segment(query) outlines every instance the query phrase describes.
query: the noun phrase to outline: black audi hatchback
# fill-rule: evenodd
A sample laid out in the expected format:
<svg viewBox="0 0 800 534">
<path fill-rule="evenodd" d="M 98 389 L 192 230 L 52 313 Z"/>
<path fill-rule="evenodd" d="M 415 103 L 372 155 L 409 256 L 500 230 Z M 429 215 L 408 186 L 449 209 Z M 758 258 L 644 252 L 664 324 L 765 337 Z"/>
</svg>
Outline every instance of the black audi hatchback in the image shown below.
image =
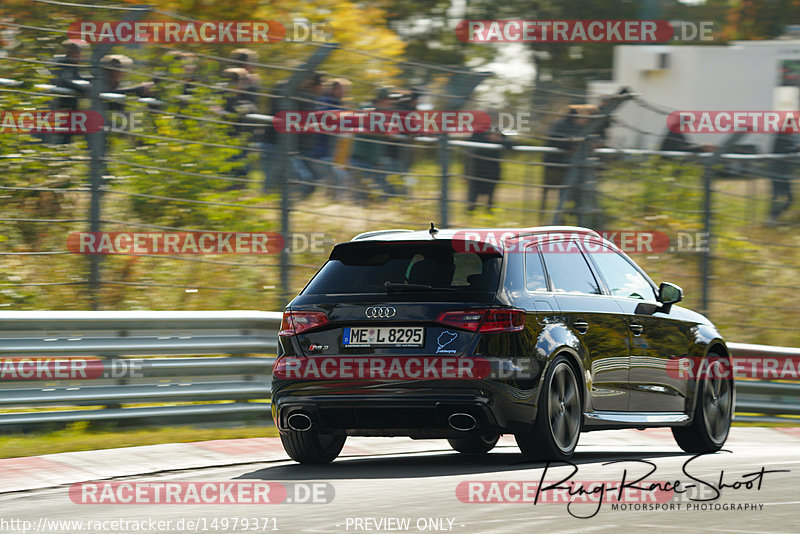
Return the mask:
<svg viewBox="0 0 800 534">
<path fill-rule="evenodd" d="M 519 229 L 434 229 L 427 231 L 391 230 L 364 233 L 334 247 L 327 262 L 285 309 L 272 385 L 272 414 L 289 457 L 301 463 L 328 463 L 338 456 L 347 436 L 402 436 L 446 439 L 457 452 L 482 453 L 492 449 L 502 434 L 513 434 L 524 456 L 534 459 L 567 459 L 573 455 L 581 431 L 627 428 L 670 427 L 679 447 L 692 453 L 717 451 L 728 437 L 735 392 L 730 374 L 694 372 L 707 362 L 730 362 L 727 347 L 712 323 L 701 315 L 674 305 L 682 299 L 682 289 L 667 282 L 657 286 L 624 252 L 592 230 L 575 227 L 539 227 Z"/>
</svg>

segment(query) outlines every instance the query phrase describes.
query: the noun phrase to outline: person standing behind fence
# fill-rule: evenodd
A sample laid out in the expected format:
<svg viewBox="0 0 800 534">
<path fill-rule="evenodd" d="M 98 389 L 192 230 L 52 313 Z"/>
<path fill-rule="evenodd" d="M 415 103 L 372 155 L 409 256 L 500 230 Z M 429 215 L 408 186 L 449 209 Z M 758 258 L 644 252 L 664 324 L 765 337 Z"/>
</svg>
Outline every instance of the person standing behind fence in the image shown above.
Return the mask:
<svg viewBox="0 0 800 534">
<path fill-rule="evenodd" d="M 64 49 L 64 55 L 58 55 L 53 59 L 60 64 L 56 70 L 54 83 L 57 87 L 69 89 L 75 92 L 75 96 L 66 96 L 56 99 L 54 103 L 56 109 L 73 111 L 78 109 L 79 105 L 78 99 L 88 93 L 90 85 L 89 78 L 82 73 L 81 68 L 82 54 L 88 49 L 88 45 L 85 41 L 70 39 L 60 43 Z"/>
<path fill-rule="evenodd" d="M 769 165 L 769 171 L 772 187 L 771 205 L 767 225 L 774 225 L 778 223 L 778 218 L 791 206 L 793 199 L 791 183 L 794 178 L 794 170 L 798 160 L 794 158 L 774 158 Z M 774 136 L 772 154 L 787 154 L 800 152 L 800 145 L 795 135 L 784 133 L 779 133 Z"/>
<path fill-rule="evenodd" d="M 256 111 L 255 105 L 252 102 L 246 95 L 242 93 L 248 82 L 248 73 L 244 68 L 228 68 L 223 71 L 223 77 L 227 80 L 226 90 L 223 97 L 224 101 L 224 110 L 228 120 L 235 123 L 232 130 L 235 135 L 240 135 L 249 131 L 249 127 L 245 126 L 245 115 Z"/>
<path fill-rule="evenodd" d="M 474 132 L 469 141 L 479 143 L 487 143 L 503 145 L 499 147 L 478 147 L 470 149 L 465 165 L 465 173 L 468 184 L 467 212 L 471 213 L 475 209 L 478 197 L 486 195 L 487 199 L 487 211 L 491 212 L 493 206 L 494 194 L 497 185 L 501 178 L 501 162 L 504 148 L 511 148 L 511 144 L 501 132 L 495 130 L 486 132 Z"/>
<path fill-rule="evenodd" d="M 88 49 L 88 45 L 84 40 L 69 39 L 60 43 L 64 50 L 64 54 L 55 56 L 54 61 L 60 63 L 54 74 L 53 82 L 57 87 L 74 91 L 74 96 L 62 96 L 54 99 L 51 105 L 52 110 L 78 111 L 79 107 L 79 98 L 87 96 L 90 88 L 90 82 L 89 77 L 84 75 L 81 70 L 82 54 Z M 53 142 L 57 144 L 69 144 L 72 138 L 71 134 L 53 134 Z"/>
<path fill-rule="evenodd" d="M 100 61 L 106 80 L 105 91 L 124 95 L 132 94 L 141 97 L 150 96 L 154 84 L 151 82 L 144 82 L 136 85 L 128 86 L 123 86 L 122 82 L 124 78 L 125 70 L 131 66 L 133 62 L 128 56 L 118 54 L 104 56 Z M 125 108 L 125 104 L 123 100 L 109 100 L 106 105 L 107 111 L 124 112 Z"/>
<path fill-rule="evenodd" d="M 396 149 L 396 168 L 400 174 L 405 175 L 408 173 L 413 163 L 413 149 L 412 142 L 415 136 L 410 135 L 400 136 L 401 140 Z M 397 102 L 397 110 L 405 112 L 416 112 L 420 103 L 421 90 L 413 86 L 410 91 L 403 95 Z M 407 190 L 411 190 L 416 184 L 416 178 L 413 176 L 405 176 L 404 180 L 404 184 Z"/>
<path fill-rule="evenodd" d="M 231 54 L 231 59 L 236 62 L 235 67 L 244 69 L 247 73 L 246 77 L 242 82 L 241 95 L 243 99 L 249 100 L 256 108 L 260 109 L 261 91 L 261 79 L 255 69 L 258 60 L 258 56 L 256 52 L 247 48 L 240 48 L 234 50 Z"/>
<path fill-rule="evenodd" d="M 378 188 L 386 195 L 396 194 L 397 192 L 393 184 L 388 181 L 387 176 L 390 171 L 385 170 L 386 154 L 386 136 L 373 133 L 363 133 L 356 136 L 351 157 L 352 172 L 361 176 Z M 367 110 L 387 111 L 393 108 L 389 90 L 381 87 L 373 100 L 373 107 L 363 108 Z M 356 198 L 366 198 L 366 192 L 359 193 Z"/>
<path fill-rule="evenodd" d="M 253 132 L 253 128 L 247 125 L 246 115 L 256 111 L 255 104 L 241 92 L 248 83 L 248 72 L 243 68 L 228 68 L 223 71 L 223 76 L 227 81 L 226 91 L 223 97 L 225 105 L 221 111 L 226 121 L 233 123 L 230 129 L 231 137 L 230 145 L 246 145 L 250 143 Z M 250 167 L 247 161 L 248 150 L 240 149 L 227 160 L 236 164 L 231 171 L 232 176 L 240 179 L 231 183 L 225 190 L 244 189 L 244 179 L 248 176 Z"/>
<path fill-rule="evenodd" d="M 600 126 L 608 119 L 595 104 L 570 105 L 567 115 L 561 124 L 555 124 L 549 135 L 552 139 L 548 142 L 563 151 L 560 157 L 562 173 L 558 173 L 555 178 L 551 178 L 551 184 L 560 186 L 559 205 L 561 213 L 557 213 L 553 220 L 560 220 L 563 214 L 572 214 L 581 225 L 584 216 L 593 217 L 592 213 L 597 210 L 594 186 L 595 180 L 594 165 L 587 165 L 587 161 L 574 161 L 576 154 L 581 148 L 585 148 L 587 158 L 592 155 L 592 150 L 599 145 L 599 135 L 592 133 L 592 125 Z M 542 202 L 542 213 L 545 208 Z"/>
<path fill-rule="evenodd" d="M 560 152 L 546 152 L 543 158 L 544 168 L 544 183 L 540 205 L 540 217 L 544 219 L 548 194 L 551 189 L 558 191 L 558 197 L 564 195 L 568 167 L 571 158 L 579 144 L 573 139 L 577 134 L 579 129 L 578 116 L 578 106 L 570 106 L 564 111 L 565 115 L 558 119 L 547 133 L 547 145 L 560 150 Z"/>
<path fill-rule="evenodd" d="M 343 198 L 345 194 L 345 188 L 350 185 L 349 174 L 343 167 L 335 164 L 333 157 L 338 139 L 335 135 L 327 133 L 314 134 L 313 145 L 309 152 L 309 156 L 314 161 L 307 161 L 314 175 L 322 177 L 323 181 L 333 187 L 332 196 L 336 198 Z M 338 111 L 342 110 L 345 96 L 350 84 L 349 80 L 338 78 L 329 81 L 324 90 L 321 98 L 319 107 L 320 111 Z"/>
<path fill-rule="evenodd" d="M 709 145 L 700 145 L 692 143 L 685 134 L 678 130 L 679 120 L 678 116 L 670 116 L 668 119 L 668 130 L 664 137 L 660 146 L 660 151 L 692 152 L 696 153 L 713 150 Z"/>
<path fill-rule="evenodd" d="M 305 198 L 314 192 L 317 183 L 323 180 L 324 176 L 312 165 L 319 134 L 313 133 L 298 133 L 297 138 L 297 147 L 300 153 L 299 157 L 293 159 L 292 165 L 297 179 L 300 183 L 298 187 L 301 197 Z M 322 74 L 312 73 L 299 86 L 296 101 L 297 111 L 304 112 L 314 112 L 321 110 L 324 87 Z"/>
</svg>

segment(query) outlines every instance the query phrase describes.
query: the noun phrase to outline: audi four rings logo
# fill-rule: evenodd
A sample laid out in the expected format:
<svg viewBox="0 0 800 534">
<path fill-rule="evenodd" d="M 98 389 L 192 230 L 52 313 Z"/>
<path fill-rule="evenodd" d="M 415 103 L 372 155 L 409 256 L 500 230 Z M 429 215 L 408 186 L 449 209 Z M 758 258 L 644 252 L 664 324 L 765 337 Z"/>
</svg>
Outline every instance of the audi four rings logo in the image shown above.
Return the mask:
<svg viewBox="0 0 800 534">
<path fill-rule="evenodd" d="M 396 309 L 393 307 L 369 307 L 365 309 L 365 314 L 367 318 L 390 318 L 396 316 Z"/>
</svg>

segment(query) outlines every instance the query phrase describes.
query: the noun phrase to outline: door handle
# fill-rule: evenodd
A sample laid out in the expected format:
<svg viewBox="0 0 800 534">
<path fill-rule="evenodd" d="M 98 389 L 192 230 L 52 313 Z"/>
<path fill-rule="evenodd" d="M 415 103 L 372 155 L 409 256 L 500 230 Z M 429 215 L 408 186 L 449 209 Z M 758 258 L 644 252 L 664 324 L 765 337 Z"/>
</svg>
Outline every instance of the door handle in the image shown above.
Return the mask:
<svg viewBox="0 0 800 534">
<path fill-rule="evenodd" d="M 637 324 L 631 324 L 630 323 L 629 328 L 633 333 L 636 337 L 642 334 L 643 330 L 643 325 Z"/>
<path fill-rule="evenodd" d="M 579 333 L 584 334 L 588 331 L 588 329 L 589 325 L 587 321 L 581 320 L 579 319 L 574 322 L 573 326 Z"/>
</svg>

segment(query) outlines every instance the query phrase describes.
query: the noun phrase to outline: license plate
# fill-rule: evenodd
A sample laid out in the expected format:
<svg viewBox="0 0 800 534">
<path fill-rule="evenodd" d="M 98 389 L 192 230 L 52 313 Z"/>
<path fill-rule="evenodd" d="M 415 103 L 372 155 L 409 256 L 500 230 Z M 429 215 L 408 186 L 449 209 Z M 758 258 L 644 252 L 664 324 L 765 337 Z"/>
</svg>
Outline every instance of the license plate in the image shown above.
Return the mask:
<svg viewBox="0 0 800 534">
<path fill-rule="evenodd" d="M 422 347 L 424 343 L 424 327 L 346 327 L 343 333 L 343 346 L 348 347 L 393 346 L 398 347 Z"/>
</svg>

